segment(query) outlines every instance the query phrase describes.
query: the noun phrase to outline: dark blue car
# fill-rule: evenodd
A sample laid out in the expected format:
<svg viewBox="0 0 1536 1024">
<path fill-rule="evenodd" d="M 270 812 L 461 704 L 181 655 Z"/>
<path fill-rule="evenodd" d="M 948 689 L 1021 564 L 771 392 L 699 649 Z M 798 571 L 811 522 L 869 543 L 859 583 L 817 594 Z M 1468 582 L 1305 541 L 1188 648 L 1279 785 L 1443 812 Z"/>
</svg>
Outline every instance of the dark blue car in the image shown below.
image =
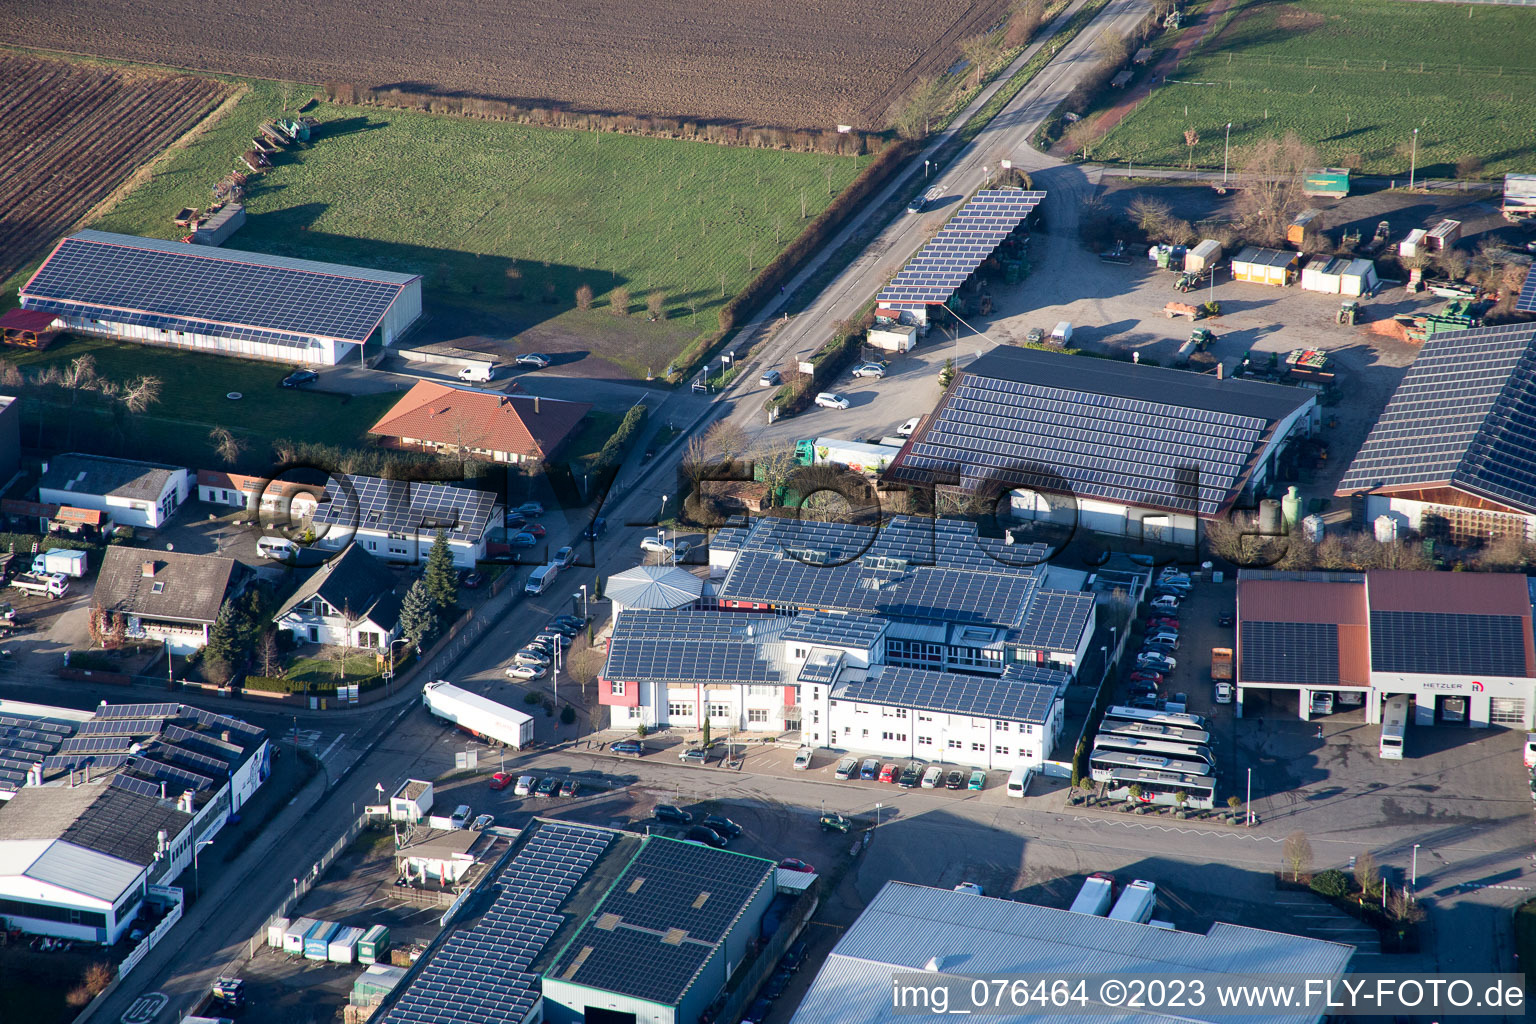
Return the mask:
<svg viewBox="0 0 1536 1024">
<path fill-rule="evenodd" d="M 880 762 L 876 759 L 871 758 L 864 761 L 860 770 L 860 778 L 864 780 L 874 780 L 877 776 L 880 766 Z"/>
</svg>

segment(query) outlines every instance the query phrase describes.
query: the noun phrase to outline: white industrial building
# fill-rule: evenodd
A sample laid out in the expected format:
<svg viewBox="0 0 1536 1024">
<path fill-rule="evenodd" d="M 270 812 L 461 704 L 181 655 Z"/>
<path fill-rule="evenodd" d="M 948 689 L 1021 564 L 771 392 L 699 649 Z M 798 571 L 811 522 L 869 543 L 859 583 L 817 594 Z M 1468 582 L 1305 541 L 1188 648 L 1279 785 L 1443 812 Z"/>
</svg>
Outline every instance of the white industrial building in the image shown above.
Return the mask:
<svg viewBox="0 0 1536 1024">
<path fill-rule="evenodd" d="M 1366 723 L 1380 723 L 1383 704 L 1395 696 L 1408 696 L 1415 725 L 1496 726 L 1525 730 L 1536 726 L 1536 652 L 1533 647 L 1531 595 L 1524 575 L 1495 573 L 1373 570 L 1366 573 L 1303 573 L 1243 571 L 1237 587 L 1237 714 L 1253 714 L 1247 703 L 1262 693 L 1273 710 L 1309 719 L 1315 696 L 1327 695 L 1335 710 L 1364 704 Z"/>
<path fill-rule="evenodd" d="M 1523 323 L 1438 334 L 1425 342 L 1334 492 L 1355 502 L 1358 527 L 1371 527 L 1388 536 L 1405 536 L 1412 530 L 1431 539 L 1461 545 L 1477 545 L 1506 535 L 1536 541 L 1536 478 L 1529 470 L 1529 452 L 1536 447 L 1536 421 L 1515 412 L 1536 400 L 1536 324 Z"/>
<path fill-rule="evenodd" d="M 370 340 L 389 347 L 422 315 L 420 276 L 85 229 L 61 241 L 20 291 L 21 308 L 55 314 L 55 323 L 68 330 L 134 342 L 288 363 L 335 365 Z"/>
<path fill-rule="evenodd" d="M 162 526 L 190 496 L 193 484 L 192 472 L 181 467 L 76 453 L 56 455 L 46 461 L 38 484 L 39 500 L 44 503 L 70 506 L 101 511 L 113 522 L 120 525 L 153 529 Z"/>
<path fill-rule="evenodd" d="M 949 1004 L 952 1016 L 968 1002 L 973 978 L 1056 978 L 1100 974 L 1151 980 L 1200 977 L 1241 987 L 1265 975 L 1337 980 L 1346 973 L 1355 950 L 1349 945 L 1219 922 L 1201 934 L 892 880 L 886 884 L 838 940 L 790 1020 L 790 1024 L 889 1024 L 908 1015 L 892 1008 L 902 978 L 917 986 L 943 986 L 956 995 Z M 1209 1002 L 1204 1006 L 1187 1005 L 1166 1013 L 1151 1007 L 1104 1018 L 1141 1024 L 1191 1023 L 1232 1020 L 1231 1012 Z M 1000 1024 L 1049 1024 L 1084 1019 L 1075 1003 L 1056 1009 L 1035 1003 L 1014 1012 L 992 1005 L 981 1015 Z M 1315 1024 L 1325 1019 L 1327 1006 L 1307 1011 L 1263 1013 L 1266 1024 Z M 939 1017 L 931 1008 L 912 1017 Z"/>
<path fill-rule="evenodd" d="M 1317 429 L 1317 395 L 1308 389 L 1027 349 L 997 348 L 960 370 L 932 415 L 921 425 L 883 476 L 887 481 L 966 496 L 1006 496 L 1014 517 L 1042 521 L 1064 531 L 1085 530 L 1143 541 L 1190 545 L 1197 543 L 1200 521 L 1220 518 L 1276 485 L 1285 452 Z"/>
</svg>

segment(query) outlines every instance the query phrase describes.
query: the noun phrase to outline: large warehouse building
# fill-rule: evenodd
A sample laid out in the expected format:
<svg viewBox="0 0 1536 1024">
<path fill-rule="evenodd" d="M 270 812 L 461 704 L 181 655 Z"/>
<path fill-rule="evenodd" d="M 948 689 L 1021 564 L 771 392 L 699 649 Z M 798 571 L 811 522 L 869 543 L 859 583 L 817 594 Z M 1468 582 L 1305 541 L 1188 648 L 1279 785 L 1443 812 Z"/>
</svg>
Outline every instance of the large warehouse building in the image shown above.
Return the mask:
<svg viewBox="0 0 1536 1024">
<path fill-rule="evenodd" d="M 937 407 L 892 462 L 885 480 L 969 495 L 1011 492 L 1013 515 L 1134 539 L 1189 545 L 1197 541 L 1198 520 L 1219 518 L 1241 500 L 1261 493 L 1276 481 L 1286 447 L 1312 433 L 1317 410 L 1315 393 L 1305 389 L 1026 349 L 996 348 L 959 372 Z"/>
<path fill-rule="evenodd" d="M 1297 715 L 1311 718 L 1314 697 L 1327 696 L 1322 708 L 1364 704 L 1367 723 L 1379 723 L 1383 704 L 1393 696 L 1408 696 L 1416 726 L 1439 724 L 1531 728 L 1536 710 L 1536 655 L 1533 651 L 1531 598 L 1524 575 L 1377 570 L 1366 573 L 1295 573 L 1263 570 L 1241 572 L 1237 590 L 1237 713 L 1245 715 L 1245 702 L 1259 691 L 1268 691 L 1278 712 L 1289 712 L 1293 693 Z"/>
<path fill-rule="evenodd" d="M 1527 412 L 1536 401 L 1536 323 L 1481 328 L 1438 335 L 1425 343 L 1337 487 L 1336 494 L 1356 499 L 1356 515 L 1372 523 L 1385 516 L 1401 531 L 1416 530 L 1432 538 L 1458 544 L 1476 544 L 1506 535 L 1536 540 L 1536 475 L 1529 456 L 1536 443 L 1536 423 Z"/>
<path fill-rule="evenodd" d="M 88 230 L 63 239 L 20 291 L 22 308 L 54 313 L 59 327 L 129 341 L 290 363 L 333 366 L 369 340 L 391 346 L 422 313 L 420 276 Z"/>
</svg>

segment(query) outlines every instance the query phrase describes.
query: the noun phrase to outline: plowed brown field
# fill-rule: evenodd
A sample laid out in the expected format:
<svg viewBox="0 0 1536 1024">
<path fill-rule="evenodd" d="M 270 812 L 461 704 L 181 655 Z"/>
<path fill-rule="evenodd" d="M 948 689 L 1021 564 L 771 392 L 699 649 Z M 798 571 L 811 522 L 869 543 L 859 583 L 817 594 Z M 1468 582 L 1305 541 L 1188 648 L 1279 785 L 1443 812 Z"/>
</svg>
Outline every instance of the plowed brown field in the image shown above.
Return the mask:
<svg viewBox="0 0 1536 1024">
<path fill-rule="evenodd" d="M 227 85 L 207 79 L 75 64 L 0 51 L 0 281 L 7 277 L 68 228 L 139 166 L 157 154 L 228 93 Z"/>
<path fill-rule="evenodd" d="M 229 73 L 310 82 L 339 81 L 374 87 L 408 83 L 496 98 L 543 102 L 592 111 L 733 120 L 785 127 L 828 127 L 842 122 L 868 129 L 882 128 L 889 105 L 916 76 L 942 69 L 958 58 L 958 42 L 1000 22 L 1008 0 L 650 0 L 644 4 L 604 0 L 374 0 L 249 0 L 211 20 L 205 0 L 92 0 L 88 3 L 0 3 L 0 41 Z"/>
</svg>

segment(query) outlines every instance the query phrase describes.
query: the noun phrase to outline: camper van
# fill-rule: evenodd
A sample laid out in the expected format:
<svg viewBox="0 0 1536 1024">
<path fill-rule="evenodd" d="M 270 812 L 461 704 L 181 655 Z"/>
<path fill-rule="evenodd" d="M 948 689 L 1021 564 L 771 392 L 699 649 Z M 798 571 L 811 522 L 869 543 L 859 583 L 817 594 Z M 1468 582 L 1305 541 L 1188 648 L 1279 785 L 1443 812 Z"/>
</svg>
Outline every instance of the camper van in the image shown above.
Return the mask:
<svg viewBox="0 0 1536 1024">
<path fill-rule="evenodd" d="M 1379 756 L 1384 759 L 1403 759 L 1409 699 L 1406 695 L 1398 695 L 1388 698 L 1383 707 Z"/>
<path fill-rule="evenodd" d="M 475 363 L 461 368 L 458 374 L 458 379 L 467 382 L 489 382 L 494 374 L 494 363 Z"/>
</svg>

